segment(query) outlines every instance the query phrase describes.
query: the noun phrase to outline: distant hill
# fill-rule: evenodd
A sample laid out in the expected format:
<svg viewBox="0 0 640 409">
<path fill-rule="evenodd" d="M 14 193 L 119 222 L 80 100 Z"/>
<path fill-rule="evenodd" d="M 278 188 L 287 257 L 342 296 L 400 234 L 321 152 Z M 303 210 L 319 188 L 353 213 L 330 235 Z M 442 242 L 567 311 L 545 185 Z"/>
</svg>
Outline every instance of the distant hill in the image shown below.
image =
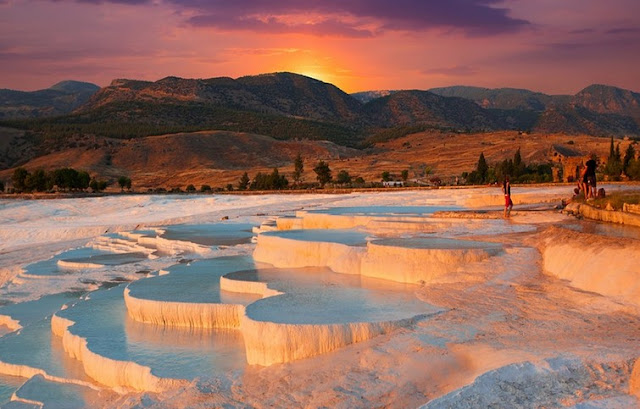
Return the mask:
<svg viewBox="0 0 640 409">
<path fill-rule="evenodd" d="M 88 101 L 90 97 L 100 89 L 97 85 L 85 82 L 71 81 L 64 81 L 54 85 L 47 89 L 29 92 L 19 91 L 4 89 L 0 89 L 0 119 L 35 118 L 67 114 Z"/>
<path fill-rule="evenodd" d="M 502 119 L 503 126 L 510 128 L 528 129 L 543 133 L 555 133 L 622 136 L 627 135 L 640 135 L 640 94 L 631 91 L 604 85 L 590 85 L 573 96 L 567 95 L 548 95 L 527 90 L 506 88 L 492 89 L 475 87 L 459 86 L 432 89 L 431 92 L 446 96 L 455 96 L 471 100 L 483 107 L 492 110 L 495 116 Z"/>
<path fill-rule="evenodd" d="M 152 102 L 157 104 L 198 103 L 238 110 L 257 112 L 266 114 L 299 117 L 315 120 L 342 122 L 355 120 L 359 116 L 360 103 L 333 85 L 300 75 L 288 73 L 276 73 L 242 77 L 236 80 L 226 77 L 207 79 L 185 79 L 174 77 L 168 77 L 155 82 L 128 80 L 114 80 L 111 85 L 100 90 L 77 112 L 86 112 L 117 102 Z"/>
<path fill-rule="evenodd" d="M 451 97 L 458 97 L 468 99 L 473 101 L 484 108 L 492 109 L 519 110 L 526 110 L 543 111 L 554 102 L 558 102 L 568 99 L 568 96 L 552 96 L 523 89 L 505 88 L 494 89 L 466 86 L 451 86 L 453 87 L 435 88 L 429 90 L 429 91 L 442 96 Z"/>
<path fill-rule="evenodd" d="M 575 105 L 602 114 L 615 114 L 634 118 L 637 123 L 640 124 L 640 93 L 630 91 L 615 87 L 595 84 L 587 87 L 579 92 L 573 97 L 571 102 Z"/>
<path fill-rule="evenodd" d="M 371 122 L 380 127 L 389 127 L 413 124 L 425 124 L 440 127 L 481 130 L 495 129 L 498 127 L 488 112 L 472 102 L 463 98 L 443 97 L 427 91 L 414 91 L 398 91 L 385 97 L 374 99 L 364 106 L 365 112 Z"/>
</svg>

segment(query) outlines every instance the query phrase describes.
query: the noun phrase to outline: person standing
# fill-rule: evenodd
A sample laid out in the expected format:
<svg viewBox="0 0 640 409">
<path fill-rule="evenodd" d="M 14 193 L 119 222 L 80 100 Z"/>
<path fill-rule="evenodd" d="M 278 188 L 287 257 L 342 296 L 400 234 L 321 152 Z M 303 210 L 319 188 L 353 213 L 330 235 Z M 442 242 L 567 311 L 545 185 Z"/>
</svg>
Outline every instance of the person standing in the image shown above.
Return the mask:
<svg viewBox="0 0 640 409">
<path fill-rule="evenodd" d="M 510 217 L 510 213 L 513 206 L 513 203 L 511 197 L 511 192 L 510 190 L 511 188 L 508 174 L 504 179 L 502 189 L 505 199 L 505 201 L 504 218 L 508 218 Z"/>
<path fill-rule="evenodd" d="M 585 171 L 584 180 L 585 186 L 584 191 L 585 195 L 585 199 L 591 198 L 595 198 L 597 193 L 596 184 L 596 170 L 597 164 L 594 158 L 595 155 L 591 155 L 591 157 L 585 164 Z"/>
</svg>

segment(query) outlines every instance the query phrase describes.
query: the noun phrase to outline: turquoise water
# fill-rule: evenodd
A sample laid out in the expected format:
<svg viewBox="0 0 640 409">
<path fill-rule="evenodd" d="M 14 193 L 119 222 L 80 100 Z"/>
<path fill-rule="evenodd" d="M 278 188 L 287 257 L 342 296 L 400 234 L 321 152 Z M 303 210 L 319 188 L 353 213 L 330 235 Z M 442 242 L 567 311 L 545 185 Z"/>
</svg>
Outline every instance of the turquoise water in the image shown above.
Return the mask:
<svg viewBox="0 0 640 409">
<path fill-rule="evenodd" d="M 273 236 L 285 238 L 293 240 L 317 242 L 324 242 L 337 243 L 355 246 L 362 246 L 366 245 L 369 234 L 353 230 L 327 229 L 306 229 L 304 230 L 288 230 L 268 232 L 262 234 L 266 236 Z"/>
<path fill-rule="evenodd" d="M 301 269 L 266 269 L 228 274 L 229 278 L 247 281 L 259 281 L 268 283 L 269 287 L 285 294 L 256 301 L 245 309 L 249 317 L 256 320 L 292 324 L 332 324 L 354 322 L 374 322 L 404 319 L 435 312 L 436 308 L 417 299 L 415 293 L 417 286 L 361 277 L 357 275 L 338 274 L 323 268 L 305 268 Z"/>
<path fill-rule="evenodd" d="M 2 375 L 0 375 L 0 406 L 3 405 L 9 401 L 13 393 L 22 385 L 25 380 L 24 378 Z"/>
<path fill-rule="evenodd" d="M 187 241 L 207 246 L 233 245 L 250 243 L 253 236 L 252 230 L 253 225 L 249 224 L 233 223 L 219 223 L 215 224 L 183 225 L 178 225 L 163 227 L 164 233 L 160 237 L 171 240 Z"/>
<path fill-rule="evenodd" d="M 130 294 L 135 297 L 161 301 L 174 301 L 208 303 L 218 303 L 222 302 L 245 305 L 255 300 L 257 296 L 252 295 L 221 292 L 219 282 L 221 276 L 230 272 L 251 269 L 256 267 L 252 257 L 248 256 L 234 256 L 194 261 L 188 264 L 177 264 L 168 269 L 170 274 L 140 280 L 129 284 Z"/>
<path fill-rule="evenodd" d="M 24 268 L 26 274 L 45 277 L 48 276 L 58 276 L 72 273 L 75 270 L 69 270 L 62 268 L 57 265 L 58 260 L 87 263 L 92 263 L 108 265 L 118 265 L 137 262 L 147 259 L 147 256 L 141 253 L 128 253 L 118 254 L 86 247 L 74 249 L 59 254 L 50 259 L 30 264 Z"/>
<path fill-rule="evenodd" d="M 94 399 L 98 397 L 98 392 L 87 387 L 70 384 L 65 384 L 49 381 L 38 375 L 36 375 L 23 384 L 15 393 L 19 398 L 33 401 L 42 402 L 44 408 L 81 409 L 91 407 L 90 402 L 87 401 L 87 397 L 93 397 Z"/>
<path fill-rule="evenodd" d="M 79 299 L 83 292 L 67 292 L 55 294 L 47 295 L 37 300 L 7 305 L 0 307 L 0 315 L 5 315 L 10 316 L 13 320 L 18 320 L 23 327 L 49 316 L 56 312 L 65 304 Z"/>
<path fill-rule="evenodd" d="M 128 317 L 123 300 L 124 285 L 109 289 L 97 291 L 89 294 L 89 299 L 79 302 L 72 307 L 59 312 L 58 315 L 76 322 L 70 329 L 72 333 L 87 339 L 89 349 L 98 354 L 115 360 L 136 362 L 141 365 L 150 367 L 153 374 L 161 377 L 179 379 L 193 379 L 199 377 L 210 377 L 243 370 L 246 363 L 243 340 L 239 331 L 231 330 L 206 330 L 163 327 L 136 322 Z"/>
<path fill-rule="evenodd" d="M 19 331 L 7 334 L 0 338 L 0 361 L 18 365 L 23 365 L 44 370 L 51 375 L 67 378 L 87 379 L 79 361 L 73 359 L 67 356 L 63 349 L 60 338 L 52 334 L 50 318 L 46 318 L 29 324 Z"/>
<path fill-rule="evenodd" d="M 416 237 L 412 238 L 397 238 L 376 240 L 371 243 L 373 244 L 383 246 L 387 246 L 400 247 L 414 249 L 439 249 L 443 250 L 464 249 L 498 249 L 502 247 L 499 243 L 484 242 L 480 241 L 462 240 L 442 238 L 433 238 Z"/>
</svg>

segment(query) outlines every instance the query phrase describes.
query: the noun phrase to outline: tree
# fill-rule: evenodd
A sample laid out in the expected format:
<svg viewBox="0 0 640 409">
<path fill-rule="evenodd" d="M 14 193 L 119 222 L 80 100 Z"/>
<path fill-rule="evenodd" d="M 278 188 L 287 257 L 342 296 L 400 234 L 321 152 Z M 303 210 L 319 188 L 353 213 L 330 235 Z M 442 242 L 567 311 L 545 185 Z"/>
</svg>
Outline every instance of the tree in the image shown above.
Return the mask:
<svg viewBox="0 0 640 409">
<path fill-rule="evenodd" d="M 200 191 L 203 193 L 207 192 L 211 192 L 212 190 L 211 186 L 206 184 L 205 184 L 201 186 Z"/>
<path fill-rule="evenodd" d="M 302 176 L 304 167 L 302 158 L 300 153 L 299 152 L 295 159 L 294 164 L 293 180 L 296 185 L 298 185 L 302 180 Z"/>
<path fill-rule="evenodd" d="M 32 191 L 43 192 L 47 190 L 49 183 L 48 184 L 49 178 L 46 173 L 43 169 L 38 169 L 32 173 L 27 175 L 25 182 L 25 187 L 27 191 Z"/>
<path fill-rule="evenodd" d="M 230 182 L 226 187 L 227 191 L 233 191 L 234 189 L 232 184 Z"/>
<path fill-rule="evenodd" d="M 625 150 L 625 155 L 623 161 L 623 167 L 625 174 L 629 175 L 628 169 L 629 167 L 630 162 L 635 159 L 635 150 L 633 146 L 633 144 L 629 144 L 626 151 Z"/>
<path fill-rule="evenodd" d="M 338 173 L 336 183 L 344 185 L 345 184 L 351 183 L 351 177 L 347 170 L 342 170 Z"/>
<path fill-rule="evenodd" d="M 90 182 L 91 178 L 88 172 L 84 171 L 81 171 L 77 173 L 77 181 L 76 188 L 83 190 L 83 191 L 89 187 Z M 130 179 L 126 178 L 128 179 L 128 189 L 130 189 L 131 183 Z"/>
<path fill-rule="evenodd" d="M 320 160 L 313 169 L 317 176 L 316 177 L 321 187 L 324 187 L 325 184 L 331 181 L 332 178 L 330 166 L 324 161 Z"/>
<path fill-rule="evenodd" d="M 611 137 L 609 157 L 608 158 L 606 166 L 605 164 L 604 172 L 610 179 L 614 180 L 618 180 L 623 170 L 623 165 L 620 153 L 619 143 L 614 149 L 614 144 L 613 137 Z"/>
<path fill-rule="evenodd" d="M 390 173 L 387 171 L 383 171 L 381 175 L 382 180 L 385 182 L 389 181 L 390 179 Z"/>
<path fill-rule="evenodd" d="M 267 180 L 267 189 L 274 189 L 279 190 L 288 187 L 288 181 L 284 175 L 281 176 L 277 167 L 275 167 L 272 172 L 269 176 Z"/>
<path fill-rule="evenodd" d="M 245 190 L 248 188 L 250 181 L 247 172 L 244 172 L 239 181 L 238 185 L 238 189 L 241 190 Z"/>
<path fill-rule="evenodd" d="M 120 176 L 118 179 L 118 183 L 121 188 L 121 191 L 124 191 L 124 188 L 127 188 L 129 191 L 131 187 L 131 179 L 126 176 Z"/>
<path fill-rule="evenodd" d="M 514 155 L 513 164 L 512 166 L 513 170 L 512 177 L 517 178 L 521 175 L 525 173 L 525 170 L 526 166 L 522 160 L 520 150 L 520 148 L 518 148 Z"/>
<path fill-rule="evenodd" d="M 483 151 L 480 155 L 477 166 L 476 170 L 479 183 L 484 183 L 486 180 L 489 167 L 488 166 L 484 156 Z"/>
<path fill-rule="evenodd" d="M 3 182 L 1 180 L 0 183 L 0 192 L 4 192 L 5 188 L 5 186 Z"/>
<path fill-rule="evenodd" d="M 403 171 L 402 169 L 401 176 L 403 181 L 406 182 L 408 179 L 409 174 L 409 170 L 408 169 L 404 169 Z"/>
<path fill-rule="evenodd" d="M 14 170 L 14 172 L 12 176 L 12 180 L 13 186 L 16 191 L 21 192 L 26 189 L 26 180 L 29 173 L 25 168 L 19 167 Z"/>
<path fill-rule="evenodd" d="M 92 190 L 94 192 L 100 192 L 106 189 L 107 185 L 107 182 L 103 180 L 98 180 L 94 177 L 95 178 L 92 178 L 89 184 L 89 186 Z"/>
<path fill-rule="evenodd" d="M 186 192 L 190 193 L 194 193 L 196 190 L 195 186 L 193 184 L 189 184 L 186 188 Z"/>
</svg>

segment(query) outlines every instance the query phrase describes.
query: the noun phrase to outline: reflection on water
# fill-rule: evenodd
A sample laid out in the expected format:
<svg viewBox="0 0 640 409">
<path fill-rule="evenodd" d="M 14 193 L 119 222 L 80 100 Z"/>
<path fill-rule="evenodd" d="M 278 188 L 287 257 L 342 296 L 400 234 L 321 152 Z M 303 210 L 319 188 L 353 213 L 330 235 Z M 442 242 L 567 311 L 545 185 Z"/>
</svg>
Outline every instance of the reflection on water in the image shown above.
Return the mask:
<svg viewBox="0 0 640 409">
<path fill-rule="evenodd" d="M 607 223 L 602 223 L 591 221 L 583 220 L 568 224 L 562 226 L 570 229 L 586 233 L 614 237 L 623 238 L 640 239 L 640 227 L 635 226 Z"/>
<path fill-rule="evenodd" d="M 268 283 L 269 287 L 285 294 L 260 300 L 248 306 L 245 313 L 254 320 L 294 324 L 328 324 L 354 322 L 374 322 L 396 320 L 410 318 L 417 315 L 433 313 L 436 308 L 417 299 L 414 294 L 417 286 L 408 284 L 396 283 L 353 275 L 339 274 L 325 268 L 305 268 L 301 269 L 265 269 L 229 274 L 228 278 L 250 281 L 259 281 Z"/>
<path fill-rule="evenodd" d="M 404 248 L 419 249 L 452 250 L 459 249 L 494 249 L 501 248 L 500 244 L 496 243 L 477 241 L 429 237 L 414 237 L 412 238 L 399 238 L 376 240 L 371 243 L 373 244 L 383 246 L 400 247 Z"/>
<path fill-rule="evenodd" d="M 236 294 L 223 293 L 226 298 L 222 301 L 220 289 L 220 277 L 230 272 L 255 268 L 256 264 L 251 256 L 234 256 L 194 261 L 186 264 L 176 264 L 168 269 L 171 274 L 146 279 L 134 282 L 129 285 L 130 294 L 134 297 L 160 301 L 215 303 L 225 302 L 245 305 L 257 299 L 256 295 Z"/>
<path fill-rule="evenodd" d="M 231 223 L 220 223 L 218 224 L 180 225 L 169 226 L 163 228 L 164 232 L 159 237 L 171 240 L 187 241 L 206 246 L 223 245 L 234 245 L 250 243 L 253 236 L 252 230 L 253 225 L 249 224 Z"/>
<path fill-rule="evenodd" d="M 362 246 L 366 245 L 368 234 L 354 230 L 324 229 L 307 229 L 303 230 L 289 230 L 269 232 L 263 233 L 264 236 L 275 236 L 295 240 L 315 242 L 324 242 L 337 243 L 355 246 Z"/>
<path fill-rule="evenodd" d="M 26 326 L 20 330 L 6 335 L 0 338 L 0 361 L 7 363 L 19 365 L 23 365 L 44 370 L 49 374 L 66 378 L 83 379 L 88 380 L 83 370 L 78 371 L 77 366 L 69 365 L 67 361 L 72 359 L 65 354 L 60 352 L 61 345 L 51 339 L 56 336 L 51 333 L 50 319 L 43 319 Z"/>
<path fill-rule="evenodd" d="M 3 405 L 9 401 L 12 395 L 20 386 L 24 382 L 24 378 L 15 377 L 11 376 L 4 375 L 0 375 L 0 405 Z"/>
<path fill-rule="evenodd" d="M 57 314 L 77 323 L 69 329 L 73 333 L 88 340 L 88 349 L 98 354 L 116 360 L 131 361 L 151 368 L 153 374 L 161 377 L 179 379 L 192 379 L 203 376 L 212 376 L 234 370 L 240 371 L 245 367 L 244 348 L 241 335 L 228 331 L 210 331 L 187 330 L 180 328 L 162 328 L 135 322 L 128 317 L 123 301 L 124 285 L 107 290 L 102 290 L 91 293 L 89 299 L 78 303 L 70 308 L 62 311 Z"/>
</svg>

